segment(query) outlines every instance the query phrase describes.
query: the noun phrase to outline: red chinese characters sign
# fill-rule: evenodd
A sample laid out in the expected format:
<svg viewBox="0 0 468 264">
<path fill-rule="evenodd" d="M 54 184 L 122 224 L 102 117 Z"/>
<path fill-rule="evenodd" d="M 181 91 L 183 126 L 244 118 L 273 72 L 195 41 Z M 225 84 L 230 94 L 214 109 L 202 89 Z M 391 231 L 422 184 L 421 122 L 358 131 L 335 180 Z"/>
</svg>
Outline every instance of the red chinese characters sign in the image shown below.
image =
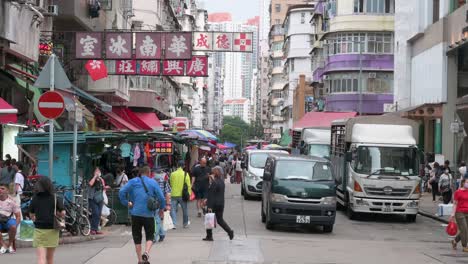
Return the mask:
<svg viewBox="0 0 468 264">
<path fill-rule="evenodd" d="M 102 59 L 102 33 L 84 32 L 77 32 L 76 35 L 75 48 L 76 52 L 75 57 L 78 59 Z"/>
<path fill-rule="evenodd" d="M 139 62 L 139 74 L 142 75 L 160 75 L 161 73 L 161 68 L 160 61 L 154 60 L 143 60 Z"/>
<path fill-rule="evenodd" d="M 117 60 L 116 63 L 116 74 L 121 75 L 135 75 L 137 72 L 136 61 L 134 60 Z"/>
<path fill-rule="evenodd" d="M 168 76 L 184 76 L 185 71 L 184 66 L 184 61 L 178 60 L 168 60 L 163 62 L 163 75 Z"/>
<path fill-rule="evenodd" d="M 172 142 L 160 141 L 156 141 L 154 145 L 155 147 L 155 152 L 159 154 L 172 154 L 173 150 L 173 144 Z"/>
<path fill-rule="evenodd" d="M 244 52 L 252 52 L 253 50 L 253 34 L 251 33 L 234 33 L 233 36 L 234 41 L 233 44 L 233 51 Z"/>
<path fill-rule="evenodd" d="M 216 51 L 232 51 L 232 33 L 220 32 L 216 32 L 214 33 L 213 34 L 213 50 Z"/>
<path fill-rule="evenodd" d="M 208 57 L 204 56 L 194 56 L 191 61 L 187 61 L 186 74 L 187 76 L 200 77 L 208 76 Z"/>
<path fill-rule="evenodd" d="M 106 33 L 106 44 L 105 48 L 106 54 L 106 59 L 132 59 L 132 46 L 133 48 L 132 41 L 133 37 L 132 33 Z"/>
<path fill-rule="evenodd" d="M 194 32 L 193 35 L 193 50 L 196 51 L 210 51 L 212 50 L 213 38 L 213 33 L 211 32 Z"/>
<path fill-rule="evenodd" d="M 152 60 L 157 59 L 161 59 L 162 41 L 161 42 L 163 34 L 159 33 L 154 33 L 148 32 L 150 33 L 138 32 L 140 33 L 135 33 L 136 37 L 136 48 L 135 52 L 136 56 L 136 59 Z"/>
<path fill-rule="evenodd" d="M 192 55 L 192 33 L 165 33 L 165 59 L 172 60 L 187 60 L 191 59 Z"/>
</svg>

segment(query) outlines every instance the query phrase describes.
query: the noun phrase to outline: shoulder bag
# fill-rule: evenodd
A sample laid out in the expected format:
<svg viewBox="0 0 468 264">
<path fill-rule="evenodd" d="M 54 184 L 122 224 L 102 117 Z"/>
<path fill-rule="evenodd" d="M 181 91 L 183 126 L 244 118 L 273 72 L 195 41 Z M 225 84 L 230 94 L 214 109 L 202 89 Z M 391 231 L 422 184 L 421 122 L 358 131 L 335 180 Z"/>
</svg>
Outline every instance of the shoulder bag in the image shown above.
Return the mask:
<svg viewBox="0 0 468 264">
<path fill-rule="evenodd" d="M 148 210 L 152 211 L 156 211 L 159 207 L 158 201 L 154 197 L 150 195 L 145 183 L 144 184 L 144 179 L 141 177 L 139 177 L 141 181 L 147 195 L 148 195 L 147 206 Z"/>
<path fill-rule="evenodd" d="M 188 185 L 187 187 L 186 180 L 187 172 L 185 172 L 184 175 L 183 185 L 182 194 L 182 200 L 186 202 L 190 200 L 190 195 L 188 189 Z"/>
<path fill-rule="evenodd" d="M 55 230 L 60 231 L 61 231 L 65 230 L 65 226 L 66 226 L 65 220 L 58 216 L 57 213 L 57 198 L 55 194 L 54 196 L 54 223 L 53 225 Z"/>
</svg>

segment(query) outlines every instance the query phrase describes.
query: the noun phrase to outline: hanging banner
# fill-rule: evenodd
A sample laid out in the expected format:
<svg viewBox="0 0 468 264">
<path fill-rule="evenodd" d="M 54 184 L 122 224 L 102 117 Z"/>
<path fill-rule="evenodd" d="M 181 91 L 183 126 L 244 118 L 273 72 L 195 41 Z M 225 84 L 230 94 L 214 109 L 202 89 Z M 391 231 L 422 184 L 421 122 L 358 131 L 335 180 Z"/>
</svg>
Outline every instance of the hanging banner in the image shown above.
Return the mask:
<svg viewBox="0 0 468 264">
<path fill-rule="evenodd" d="M 234 41 L 233 48 L 232 50 L 238 52 L 252 52 L 253 50 L 253 34 L 251 33 L 233 33 L 233 37 Z"/>
<path fill-rule="evenodd" d="M 190 60 L 192 57 L 192 33 L 184 32 L 186 33 L 165 33 L 165 59 L 170 60 Z"/>
<path fill-rule="evenodd" d="M 208 75 L 208 57 L 204 56 L 195 56 L 191 58 L 193 59 L 192 60 L 187 62 L 186 72 L 186 76 L 197 77 L 207 77 Z"/>
<path fill-rule="evenodd" d="M 161 59 L 162 42 L 163 34 L 161 33 L 155 33 L 149 32 L 147 33 L 143 32 L 135 33 L 136 44 L 135 57 L 137 59 L 150 60 Z"/>
</svg>

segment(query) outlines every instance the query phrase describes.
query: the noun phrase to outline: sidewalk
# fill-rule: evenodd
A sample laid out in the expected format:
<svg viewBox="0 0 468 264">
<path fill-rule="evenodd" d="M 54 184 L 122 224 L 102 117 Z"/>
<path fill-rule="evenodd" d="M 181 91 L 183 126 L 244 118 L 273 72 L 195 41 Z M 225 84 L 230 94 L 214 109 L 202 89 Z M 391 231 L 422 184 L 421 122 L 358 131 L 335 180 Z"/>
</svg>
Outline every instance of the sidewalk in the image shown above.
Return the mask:
<svg viewBox="0 0 468 264">
<path fill-rule="evenodd" d="M 419 214 L 433 219 L 444 223 L 448 223 L 449 215 L 444 216 L 440 216 L 436 213 L 438 213 L 438 204 L 443 202 L 437 200 L 435 203 L 432 200 L 432 194 L 430 193 L 423 193 L 420 200 Z"/>
</svg>

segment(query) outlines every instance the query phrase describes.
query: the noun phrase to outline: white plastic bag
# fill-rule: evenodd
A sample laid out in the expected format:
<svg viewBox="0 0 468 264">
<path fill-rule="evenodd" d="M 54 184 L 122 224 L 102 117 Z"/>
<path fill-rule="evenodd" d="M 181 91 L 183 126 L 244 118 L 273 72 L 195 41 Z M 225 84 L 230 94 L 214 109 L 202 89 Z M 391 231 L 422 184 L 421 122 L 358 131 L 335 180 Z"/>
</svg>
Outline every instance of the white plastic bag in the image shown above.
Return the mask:
<svg viewBox="0 0 468 264">
<path fill-rule="evenodd" d="M 215 228 L 215 214 L 213 213 L 209 213 L 205 214 L 205 219 L 204 223 L 205 225 L 205 229 L 211 229 Z"/>
<path fill-rule="evenodd" d="M 174 228 L 174 225 L 171 217 L 169 211 L 165 211 L 164 214 L 163 225 L 163 229 L 166 231 Z"/>
<path fill-rule="evenodd" d="M 108 197 L 105 190 L 104 192 L 103 190 L 103 199 L 104 205 L 108 205 Z"/>
<path fill-rule="evenodd" d="M 106 217 L 110 215 L 110 209 L 105 205 L 103 205 L 101 213 L 102 216 Z"/>
</svg>

